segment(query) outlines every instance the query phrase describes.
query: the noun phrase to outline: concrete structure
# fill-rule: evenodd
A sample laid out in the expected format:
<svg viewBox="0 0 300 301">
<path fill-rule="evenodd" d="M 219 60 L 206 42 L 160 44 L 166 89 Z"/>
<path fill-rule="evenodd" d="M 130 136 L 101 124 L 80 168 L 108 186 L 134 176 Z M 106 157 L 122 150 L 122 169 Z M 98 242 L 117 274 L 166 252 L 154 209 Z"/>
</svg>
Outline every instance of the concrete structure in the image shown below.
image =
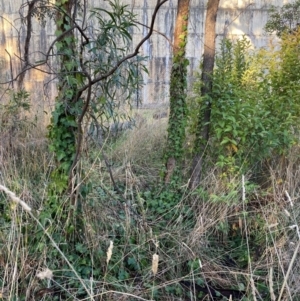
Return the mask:
<svg viewBox="0 0 300 301">
<path fill-rule="evenodd" d="M 236 38 L 245 34 L 251 41 L 254 46 L 259 47 L 267 45 L 269 37 L 264 34 L 263 27 L 267 20 L 268 10 L 272 4 L 280 6 L 291 1 L 283 0 L 221 0 L 217 23 L 217 43 L 225 36 Z M 26 12 L 22 7 L 23 0 L 0 0 L 0 82 L 11 79 L 10 60 L 13 66 L 13 77 L 20 71 L 20 62 L 19 57 L 24 44 L 26 26 L 21 22 L 20 14 L 25 16 Z M 148 65 L 149 75 L 144 75 L 145 86 L 141 94 L 144 103 L 159 103 L 168 101 L 168 94 L 171 59 L 171 44 L 161 35 L 154 33 L 152 37 L 143 47 L 143 54 L 149 57 Z M 189 77 L 193 77 L 193 72 L 198 68 L 202 53 L 206 0 L 191 0 L 191 5 L 187 56 L 190 61 Z M 32 92 L 33 99 L 40 105 L 42 110 L 54 101 L 55 93 L 55 86 L 50 75 L 34 70 L 25 75 L 25 88 Z M 48 22 L 44 28 L 34 21 L 34 26 L 30 51 L 32 63 L 42 58 L 41 52 L 45 52 L 51 42 L 55 38 L 54 34 L 55 28 L 53 22 Z M 177 0 L 170 0 L 163 5 L 158 14 L 155 26 L 156 30 L 162 33 L 171 40 L 173 33 L 176 10 Z M 125 0 L 133 9 L 142 23 L 149 24 L 155 4 L 155 0 Z M 147 28 L 141 27 L 134 30 L 134 44 L 147 34 Z M 88 0 L 91 7 L 99 5 L 99 0 Z"/>
</svg>

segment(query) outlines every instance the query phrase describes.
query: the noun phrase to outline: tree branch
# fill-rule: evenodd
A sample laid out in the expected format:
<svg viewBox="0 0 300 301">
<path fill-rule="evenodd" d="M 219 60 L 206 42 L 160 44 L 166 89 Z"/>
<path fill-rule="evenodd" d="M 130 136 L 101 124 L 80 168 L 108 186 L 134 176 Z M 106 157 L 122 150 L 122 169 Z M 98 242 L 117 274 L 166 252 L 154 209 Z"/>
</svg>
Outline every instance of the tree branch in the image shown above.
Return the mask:
<svg viewBox="0 0 300 301">
<path fill-rule="evenodd" d="M 169 43 L 172 48 L 174 47 L 171 39 L 166 36 L 166 35 L 161 32 L 157 30 L 153 29 L 153 32 L 155 32 L 160 35 L 164 37 Z M 137 21 L 135 23 L 139 24 L 140 25 L 149 29 L 151 28 L 149 26 Z"/>
<path fill-rule="evenodd" d="M 10 59 L 10 68 L 11 78 L 13 78 L 13 69 L 11 55 L 10 54 L 7 50 L 6 48 L 5 51 L 8 55 Z M 11 85 L 12 83 L 12 88 L 14 88 L 14 84 L 12 80 Z"/>
<path fill-rule="evenodd" d="M 134 51 L 134 52 L 124 57 L 116 63 L 115 68 L 114 66 L 111 70 L 104 74 L 98 77 L 94 78 L 91 82 L 92 85 L 107 78 L 111 75 L 118 69 L 120 65 L 131 58 L 135 57 L 139 52 L 139 50 L 144 43 L 150 38 L 154 30 L 154 25 L 157 13 L 160 8 L 164 3 L 168 1 L 169 0 L 157 0 L 157 3 L 153 12 L 150 27 L 150 29 L 147 35 L 139 42 Z M 81 93 L 87 89 L 88 89 L 89 85 L 88 83 L 87 85 L 83 86 L 77 93 Z"/>
</svg>

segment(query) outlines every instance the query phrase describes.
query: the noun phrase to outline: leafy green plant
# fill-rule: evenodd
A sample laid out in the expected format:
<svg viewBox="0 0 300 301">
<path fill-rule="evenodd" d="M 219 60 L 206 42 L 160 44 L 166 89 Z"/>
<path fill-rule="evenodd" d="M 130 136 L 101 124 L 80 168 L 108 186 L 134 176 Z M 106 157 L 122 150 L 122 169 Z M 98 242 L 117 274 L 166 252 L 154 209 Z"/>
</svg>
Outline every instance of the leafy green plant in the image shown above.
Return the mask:
<svg viewBox="0 0 300 301">
<path fill-rule="evenodd" d="M 103 77 L 103 79 L 93 85 L 90 107 L 88 112 L 92 117 L 92 125 L 101 129 L 104 133 L 110 130 L 109 127 L 111 123 L 117 123 L 130 118 L 124 111 L 118 110 L 125 105 L 131 106 L 134 97 L 143 84 L 141 72 L 148 72 L 144 64 L 145 57 L 138 55 L 131 59 L 123 62 L 116 71 L 110 74 L 108 77 L 103 76 L 108 73 L 113 67 L 118 65 L 120 60 L 125 57 L 132 42 L 132 32 L 136 26 L 136 15 L 129 9 L 127 5 L 123 5 L 116 1 L 109 1 L 109 9 L 95 8 L 91 11 L 90 19 L 97 22 L 98 26 L 94 28 L 94 32 L 91 41 L 86 47 L 89 58 L 85 63 L 91 71 L 92 70 L 95 77 Z"/>
<path fill-rule="evenodd" d="M 34 146 L 28 142 L 29 138 L 38 131 L 37 126 L 37 117 L 31 109 L 30 99 L 30 95 L 27 91 L 23 90 L 16 91 L 12 90 L 7 90 L 3 96 L 3 100 L 0 106 L 0 132 L 1 148 L 0 153 L 3 159 L 2 160 L 0 169 L 3 173 L 6 165 L 7 167 L 12 159 L 16 166 L 19 173 L 24 175 L 32 172 L 37 166 L 34 161 Z M 23 164 L 23 156 L 31 156 L 33 160 L 27 164 Z M 18 187 L 21 183 L 19 179 L 19 184 L 16 183 Z M 34 177 L 34 172 L 31 176 Z M 0 180 L 4 182 L 4 179 Z"/>
<path fill-rule="evenodd" d="M 293 43 L 297 43 L 297 33 L 291 42 L 283 38 L 281 50 L 273 52 L 272 58 L 263 50 L 253 54 L 249 52 L 250 43 L 246 38 L 235 42 L 224 40 L 221 45 L 221 49 L 216 59 L 216 64 L 213 81 L 211 121 L 210 127 L 211 137 L 208 147 L 208 152 L 215 158 L 213 163 L 225 174 L 234 176 L 255 167 L 257 163 L 276 153 L 281 154 L 293 144 L 293 133 L 297 127 L 296 119 L 299 115 L 299 106 L 294 99 L 298 92 L 295 88 L 297 79 L 297 57 Z M 204 99 L 196 96 L 199 106 L 203 106 Z M 199 79 L 196 85 L 197 92 L 200 84 Z M 296 67 L 291 68 L 292 64 Z"/>
<path fill-rule="evenodd" d="M 23 129 L 27 127 L 27 125 L 32 123 L 32 121 L 27 120 L 26 114 L 30 109 L 30 94 L 24 90 L 16 91 L 8 91 L 8 101 L 0 104 L 0 109 L 1 113 L 0 118 L 0 128 L 2 133 L 7 131 L 11 137 L 12 136 L 15 135 L 18 131 Z"/>
<path fill-rule="evenodd" d="M 170 114 L 168 122 L 168 135 L 165 155 L 166 167 L 164 178 L 165 183 L 169 183 L 173 178 L 175 176 L 177 180 L 182 177 L 181 170 L 180 172 L 184 151 L 184 143 L 186 135 L 185 135 L 187 120 L 187 105 L 186 101 L 187 93 L 187 67 L 189 64 L 189 60 L 185 57 L 188 33 L 188 19 L 189 15 L 188 8 L 184 7 L 188 2 L 182 2 L 182 6 L 181 10 L 178 14 L 186 13 L 181 18 L 177 18 L 174 40 L 174 47 L 170 83 Z"/>
<path fill-rule="evenodd" d="M 51 149 L 55 155 L 57 168 L 52 172 L 53 187 L 56 187 L 58 193 L 70 191 L 72 185 L 71 180 L 77 174 L 78 168 L 77 164 L 81 154 L 83 137 L 82 125 L 87 114 L 91 114 L 93 126 L 103 131 L 109 127 L 111 121 L 115 122 L 118 119 L 127 118 L 126 114 L 119 116 L 117 112 L 121 104 L 130 104 L 133 96 L 142 84 L 141 72 L 146 70 L 143 63 L 144 57 L 138 56 L 138 52 L 128 55 L 132 39 L 132 30 L 136 25 L 135 16 L 131 10 L 125 5 L 120 4 L 119 1 L 108 1 L 107 9 L 97 7 L 92 10 L 89 17 L 89 21 L 98 23 L 91 33 L 81 28 L 80 32 L 82 41 L 75 37 L 72 28 L 77 26 L 71 16 L 72 5 L 68 5 L 68 1 L 55 1 L 56 8 L 59 12 L 56 22 L 57 28 L 56 32 L 57 40 L 55 44 L 60 63 L 58 93 L 55 109 L 52 113 L 51 125 L 49 127 L 49 137 L 51 144 Z"/>
</svg>

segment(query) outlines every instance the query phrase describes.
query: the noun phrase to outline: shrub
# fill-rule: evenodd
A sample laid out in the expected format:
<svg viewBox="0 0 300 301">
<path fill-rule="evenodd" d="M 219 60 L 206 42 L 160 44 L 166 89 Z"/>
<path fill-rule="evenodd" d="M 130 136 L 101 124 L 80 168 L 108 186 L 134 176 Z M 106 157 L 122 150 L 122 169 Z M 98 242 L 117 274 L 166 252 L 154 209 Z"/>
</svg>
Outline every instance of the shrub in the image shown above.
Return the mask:
<svg viewBox="0 0 300 301">
<path fill-rule="evenodd" d="M 210 141 L 207 153 L 211 154 L 212 164 L 216 164 L 226 175 L 235 175 L 238 171 L 242 173 L 254 167 L 261 161 L 275 156 L 284 154 L 294 142 L 295 132 L 298 128 L 297 119 L 300 115 L 300 108 L 297 100 L 299 92 L 297 88 L 299 69 L 297 42 L 299 38 L 299 32 L 282 39 L 280 51 L 273 49 L 271 53 L 263 50 L 250 53 L 250 43 L 245 37 L 235 42 L 227 40 L 222 41 L 221 49 L 217 55 L 213 81 L 213 90 L 210 96 L 212 100 L 212 108 L 210 126 Z M 198 92 L 201 85 L 200 77 L 195 84 L 196 99 L 200 107 L 200 113 L 205 105 L 203 98 Z"/>
</svg>

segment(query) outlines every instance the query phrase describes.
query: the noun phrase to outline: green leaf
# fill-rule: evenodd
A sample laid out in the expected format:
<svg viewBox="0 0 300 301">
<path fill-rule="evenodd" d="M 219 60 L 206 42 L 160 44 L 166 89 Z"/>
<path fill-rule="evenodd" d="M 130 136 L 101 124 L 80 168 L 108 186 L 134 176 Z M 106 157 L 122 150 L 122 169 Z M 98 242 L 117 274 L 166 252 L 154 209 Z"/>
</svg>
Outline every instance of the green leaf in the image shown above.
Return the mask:
<svg viewBox="0 0 300 301">
<path fill-rule="evenodd" d="M 59 37 L 60 36 L 63 34 L 62 30 L 57 30 L 59 29 L 55 30 L 55 36 Z"/>
<path fill-rule="evenodd" d="M 76 251 L 82 254 L 86 253 L 87 251 L 87 247 L 83 244 L 79 243 L 78 242 L 75 246 Z"/>
<path fill-rule="evenodd" d="M 57 155 L 57 159 L 59 162 L 63 160 L 61 159 L 64 159 L 66 156 L 67 155 L 63 152 L 59 152 Z"/>
</svg>

